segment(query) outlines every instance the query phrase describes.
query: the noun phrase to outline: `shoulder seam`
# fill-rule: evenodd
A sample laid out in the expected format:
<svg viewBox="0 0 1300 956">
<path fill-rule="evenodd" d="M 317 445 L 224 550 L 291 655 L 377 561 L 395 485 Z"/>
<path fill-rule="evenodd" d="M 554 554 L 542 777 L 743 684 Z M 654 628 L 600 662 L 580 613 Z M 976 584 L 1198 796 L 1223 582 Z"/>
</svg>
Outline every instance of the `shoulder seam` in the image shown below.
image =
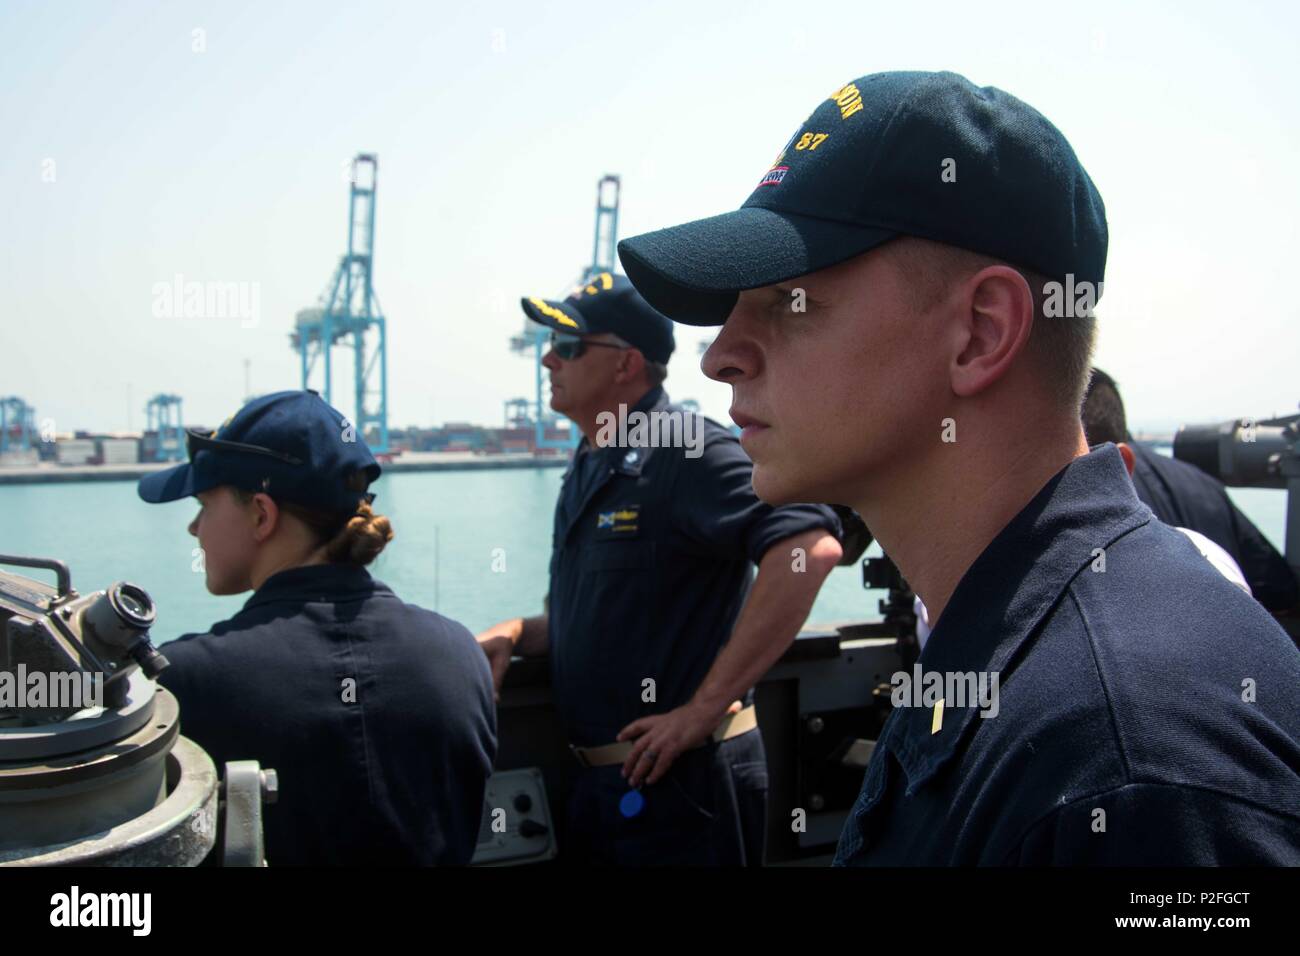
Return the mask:
<svg viewBox="0 0 1300 956">
<path fill-rule="evenodd" d="M 1113 697 L 1104 677 L 1098 656 L 1092 628 L 1076 593 L 1074 580 L 1067 586 L 1067 592 L 1083 627 L 1089 652 L 1095 668 L 1098 682 L 1106 702 L 1106 707 L 1112 733 L 1126 782 L 1131 783 L 1133 778 L 1131 765 L 1119 732 Z"/>
</svg>

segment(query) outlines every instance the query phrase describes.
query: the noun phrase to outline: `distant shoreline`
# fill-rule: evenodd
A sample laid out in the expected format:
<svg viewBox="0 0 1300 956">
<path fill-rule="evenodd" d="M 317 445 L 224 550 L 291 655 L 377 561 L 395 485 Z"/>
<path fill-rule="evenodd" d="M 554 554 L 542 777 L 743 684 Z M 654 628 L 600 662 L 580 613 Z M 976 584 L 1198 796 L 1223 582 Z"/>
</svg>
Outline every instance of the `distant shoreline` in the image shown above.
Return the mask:
<svg viewBox="0 0 1300 956">
<path fill-rule="evenodd" d="M 499 454 L 483 455 L 463 451 L 459 452 L 408 452 L 382 465 L 385 473 L 453 471 L 566 467 L 569 460 L 569 455 Z M 142 463 L 126 464 L 74 465 L 44 464 L 0 467 L 0 485 L 49 484 L 92 482 L 133 481 L 172 466 L 176 462 Z M 1171 442 L 1158 439 L 1145 442 L 1158 449 L 1172 449 Z"/>
<path fill-rule="evenodd" d="M 568 455 L 535 456 L 531 454 L 477 455 L 471 452 L 422 452 L 404 454 L 382 465 L 384 473 L 483 470 L 563 467 L 568 465 Z M 51 464 L 0 468 L 0 485 L 37 484 L 52 484 L 78 482 L 132 481 L 173 466 L 176 462 L 104 465 L 55 465 Z"/>
</svg>

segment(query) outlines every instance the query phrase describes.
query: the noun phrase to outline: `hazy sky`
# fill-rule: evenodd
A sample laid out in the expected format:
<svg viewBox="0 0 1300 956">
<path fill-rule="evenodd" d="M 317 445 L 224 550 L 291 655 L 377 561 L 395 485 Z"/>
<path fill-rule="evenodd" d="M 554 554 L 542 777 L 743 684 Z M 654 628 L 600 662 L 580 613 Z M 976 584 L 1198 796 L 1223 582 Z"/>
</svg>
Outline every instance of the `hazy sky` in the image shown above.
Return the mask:
<svg viewBox="0 0 1300 956">
<path fill-rule="evenodd" d="M 161 391 L 182 394 L 187 424 L 219 424 L 243 398 L 245 358 L 255 393 L 299 386 L 298 361 L 287 340 L 296 310 L 314 304 L 346 247 L 346 160 L 361 150 L 379 154 L 375 284 L 390 327 L 390 425 L 462 420 L 500 424 L 504 399 L 531 391 L 532 361 L 510 353 L 507 340 L 523 326 L 519 296 L 561 294 L 590 259 L 596 180 L 607 171 L 623 177 L 620 238 L 738 207 L 802 119 L 831 91 L 861 74 L 892 69 L 950 69 L 1014 93 L 1039 109 L 1068 136 L 1106 202 L 1111 237 L 1098 362 L 1120 381 L 1134 424 L 1155 426 L 1295 410 L 1300 307 L 1290 289 L 1299 243 L 1297 4 L 1026 4 L 818 2 L 488 3 L 0 2 L 0 295 L 0 395 L 19 394 L 61 430 L 142 428 L 146 398 Z M 154 284 L 187 281 L 245 283 L 258 294 L 258 319 L 155 317 Z M 730 391 L 698 373 L 698 331 L 682 331 L 667 387 L 725 421 Z M 349 358 L 342 358 L 334 401 L 350 415 Z"/>
</svg>

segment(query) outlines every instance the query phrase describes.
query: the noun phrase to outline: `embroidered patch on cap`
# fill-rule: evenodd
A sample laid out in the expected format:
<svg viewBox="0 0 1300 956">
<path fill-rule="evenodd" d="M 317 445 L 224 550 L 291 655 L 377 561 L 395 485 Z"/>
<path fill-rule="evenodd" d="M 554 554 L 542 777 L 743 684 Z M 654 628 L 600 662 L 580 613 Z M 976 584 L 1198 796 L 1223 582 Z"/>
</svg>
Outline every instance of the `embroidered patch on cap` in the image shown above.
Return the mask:
<svg viewBox="0 0 1300 956">
<path fill-rule="evenodd" d="M 553 319 L 562 324 L 575 328 L 579 328 L 578 323 L 563 312 L 551 306 L 543 300 L 534 297 L 527 300 L 543 314 Z"/>
</svg>

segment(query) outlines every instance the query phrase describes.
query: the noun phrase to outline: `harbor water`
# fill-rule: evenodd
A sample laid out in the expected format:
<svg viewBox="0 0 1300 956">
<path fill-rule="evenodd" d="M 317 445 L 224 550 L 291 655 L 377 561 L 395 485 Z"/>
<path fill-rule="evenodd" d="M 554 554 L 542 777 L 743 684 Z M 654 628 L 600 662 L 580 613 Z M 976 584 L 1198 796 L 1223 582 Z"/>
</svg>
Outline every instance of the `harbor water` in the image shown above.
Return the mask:
<svg viewBox="0 0 1300 956">
<path fill-rule="evenodd" d="M 372 574 L 392 587 L 404 600 L 443 612 L 476 632 L 507 617 L 540 613 L 546 590 L 554 508 L 563 472 L 560 468 L 388 474 L 376 483 L 376 510 L 391 517 L 396 538 L 371 567 Z M 137 498 L 134 481 L 0 486 L 0 553 L 61 559 L 70 566 L 74 586 L 84 594 L 123 579 L 145 588 L 159 606 L 154 638 L 161 643 L 185 633 L 202 630 L 236 613 L 249 595 L 217 597 L 207 593 L 196 541 L 186 530 L 198 507 L 193 499 L 166 505 L 146 505 Z M 859 566 L 836 568 L 824 585 L 808 619 L 808 628 L 876 617 L 883 592 L 863 590 Z M 1261 489 L 1229 489 L 1231 497 L 1280 551 L 1287 503 L 1284 491 Z M 51 573 L 8 568 L 53 583 Z M 880 554 L 875 544 L 867 555 Z"/>
</svg>

